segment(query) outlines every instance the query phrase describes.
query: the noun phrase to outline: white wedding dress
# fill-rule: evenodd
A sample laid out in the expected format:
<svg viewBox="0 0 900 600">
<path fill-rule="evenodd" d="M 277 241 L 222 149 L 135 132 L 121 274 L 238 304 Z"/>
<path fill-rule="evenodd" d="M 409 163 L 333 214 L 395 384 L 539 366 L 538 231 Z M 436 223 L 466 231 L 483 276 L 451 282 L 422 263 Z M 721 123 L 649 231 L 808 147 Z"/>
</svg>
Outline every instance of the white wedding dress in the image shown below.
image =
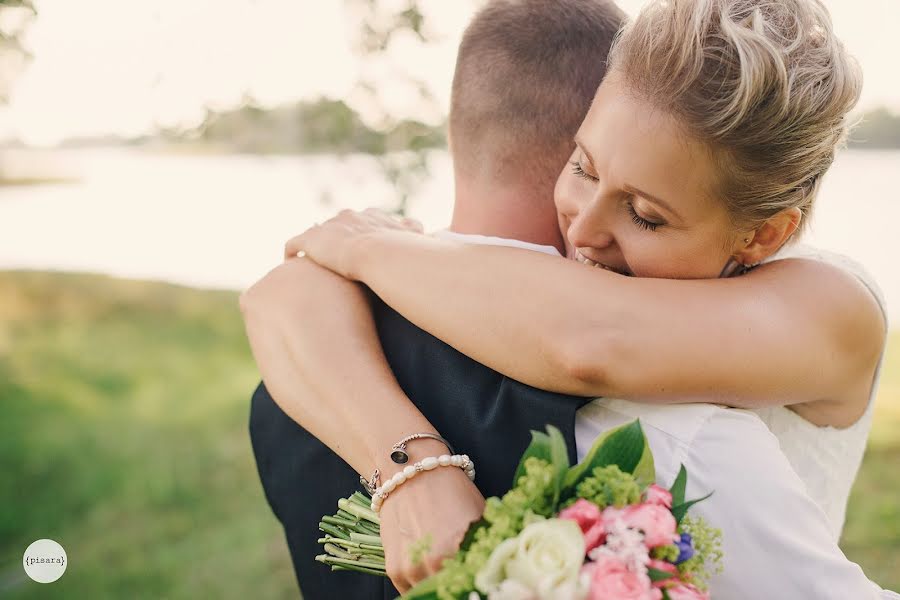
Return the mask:
<svg viewBox="0 0 900 600">
<path fill-rule="evenodd" d="M 805 484 L 810 497 L 817 502 L 826 514 L 835 540 L 839 539 L 843 527 L 848 498 L 862 460 L 872 422 L 873 407 L 884 354 L 882 353 L 872 384 L 868 406 L 862 417 L 852 425 L 843 429 L 816 426 L 786 407 L 772 407 L 754 410 L 777 438 L 783 452 L 797 474 Z M 884 297 L 872 278 L 861 265 L 844 256 L 800 244 L 786 247 L 765 262 L 787 258 L 805 258 L 826 262 L 853 274 L 869 289 L 881 309 L 887 327 L 887 319 Z"/>
</svg>

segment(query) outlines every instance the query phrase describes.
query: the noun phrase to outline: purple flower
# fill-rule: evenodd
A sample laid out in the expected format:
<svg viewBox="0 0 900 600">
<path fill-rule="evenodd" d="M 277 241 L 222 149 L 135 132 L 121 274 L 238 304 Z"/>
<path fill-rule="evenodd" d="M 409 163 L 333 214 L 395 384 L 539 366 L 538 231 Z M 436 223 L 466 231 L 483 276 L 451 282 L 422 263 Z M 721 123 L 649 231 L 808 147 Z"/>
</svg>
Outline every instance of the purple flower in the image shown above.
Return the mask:
<svg viewBox="0 0 900 600">
<path fill-rule="evenodd" d="M 674 564 L 679 564 L 693 557 L 695 553 L 695 551 L 692 545 L 692 538 L 690 534 L 686 533 L 681 533 L 680 540 L 675 542 L 675 544 L 679 550 L 679 554 Z"/>
</svg>

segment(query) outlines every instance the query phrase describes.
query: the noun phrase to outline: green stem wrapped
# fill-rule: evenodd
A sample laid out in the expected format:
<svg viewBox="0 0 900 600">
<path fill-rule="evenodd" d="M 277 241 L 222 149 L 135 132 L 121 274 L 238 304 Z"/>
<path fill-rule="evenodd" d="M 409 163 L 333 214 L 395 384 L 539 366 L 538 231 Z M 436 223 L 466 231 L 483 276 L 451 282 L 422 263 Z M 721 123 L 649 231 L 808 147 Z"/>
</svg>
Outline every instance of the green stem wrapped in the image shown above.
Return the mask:
<svg viewBox="0 0 900 600">
<path fill-rule="evenodd" d="M 354 515 L 355 517 L 369 521 L 379 526 L 380 526 L 380 520 L 377 514 L 369 507 L 360 505 L 359 503 L 346 499 L 339 499 L 338 504 L 339 508 Z"/>
</svg>

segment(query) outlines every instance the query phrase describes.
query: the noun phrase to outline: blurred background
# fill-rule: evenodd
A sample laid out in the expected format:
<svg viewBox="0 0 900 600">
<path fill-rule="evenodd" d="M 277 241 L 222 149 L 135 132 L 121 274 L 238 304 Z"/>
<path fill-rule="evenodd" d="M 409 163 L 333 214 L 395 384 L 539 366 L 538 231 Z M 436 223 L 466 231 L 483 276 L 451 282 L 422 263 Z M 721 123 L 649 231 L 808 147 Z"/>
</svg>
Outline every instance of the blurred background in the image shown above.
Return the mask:
<svg viewBox="0 0 900 600">
<path fill-rule="evenodd" d="M 343 207 L 379 206 L 411 215 L 433 230 L 449 223 L 452 183 L 444 130 L 456 45 L 479 0 L 347 0 L 324 2 L 285 0 L 43 0 L 0 0 L 0 598 L 126 597 L 296 597 L 296 587 L 284 542 L 257 481 L 246 430 L 249 395 L 258 379 L 238 314 L 237 295 L 280 261 L 284 240 Z M 894 229 L 900 218 L 895 178 L 900 169 L 900 83 L 895 76 L 900 47 L 900 4 L 893 0 L 829 1 L 836 28 L 866 70 L 866 86 L 853 139 L 827 176 L 808 242 L 847 254 L 865 264 L 884 288 L 893 323 L 900 317 L 900 243 Z M 900 590 L 900 338 L 892 332 L 870 444 L 851 502 L 841 546 L 876 582 Z M 48 536 L 67 549 L 70 565 L 61 581 L 39 586 L 25 576 L 20 562 L 27 544 Z M 622 7 L 633 14 L 641 0 L 621 0 Z"/>
</svg>

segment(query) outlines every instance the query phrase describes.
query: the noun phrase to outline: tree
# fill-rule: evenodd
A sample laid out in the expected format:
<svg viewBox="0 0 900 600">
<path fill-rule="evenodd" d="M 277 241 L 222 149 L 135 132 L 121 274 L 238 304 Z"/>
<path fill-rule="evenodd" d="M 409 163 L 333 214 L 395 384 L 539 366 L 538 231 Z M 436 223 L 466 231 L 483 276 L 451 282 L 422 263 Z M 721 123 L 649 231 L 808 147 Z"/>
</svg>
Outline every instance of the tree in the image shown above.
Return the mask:
<svg viewBox="0 0 900 600">
<path fill-rule="evenodd" d="M 24 33 L 36 14 L 32 0 L 0 0 L 0 103 L 6 103 L 13 81 L 19 74 L 29 58 L 30 54 L 22 42 Z"/>
<path fill-rule="evenodd" d="M 852 130 L 849 145 L 853 147 L 871 149 L 887 149 L 900 148 L 900 115 L 895 114 L 884 107 L 871 110 L 863 115 L 858 125 Z"/>
<path fill-rule="evenodd" d="M 410 196 L 418 189 L 428 176 L 427 144 L 417 143 L 417 139 L 421 139 L 421 128 L 403 125 L 409 115 L 392 115 L 380 98 L 375 81 L 363 78 L 356 85 L 354 96 L 358 101 L 366 103 L 367 113 L 375 115 L 367 125 L 374 130 L 384 134 L 386 142 L 385 152 L 376 156 L 382 172 L 395 189 L 397 200 L 394 211 L 400 214 L 406 214 Z M 427 43 L 433 39 L 433 33 L 429 29 L 419 0 L 343 0 L 348 12 L 358 18 L 359 26 L 355 47 L 357 55 L 364 61 L 374 63 L 385 58 L 392 41 L 398 35 L 411 33 L 423 43 Z M 412 86 L 417 92 L 421 105 L 444 121 L 446 116 L 442 112 L 437 101 L 422 81 L 412 81 Z"/>
</svg>

